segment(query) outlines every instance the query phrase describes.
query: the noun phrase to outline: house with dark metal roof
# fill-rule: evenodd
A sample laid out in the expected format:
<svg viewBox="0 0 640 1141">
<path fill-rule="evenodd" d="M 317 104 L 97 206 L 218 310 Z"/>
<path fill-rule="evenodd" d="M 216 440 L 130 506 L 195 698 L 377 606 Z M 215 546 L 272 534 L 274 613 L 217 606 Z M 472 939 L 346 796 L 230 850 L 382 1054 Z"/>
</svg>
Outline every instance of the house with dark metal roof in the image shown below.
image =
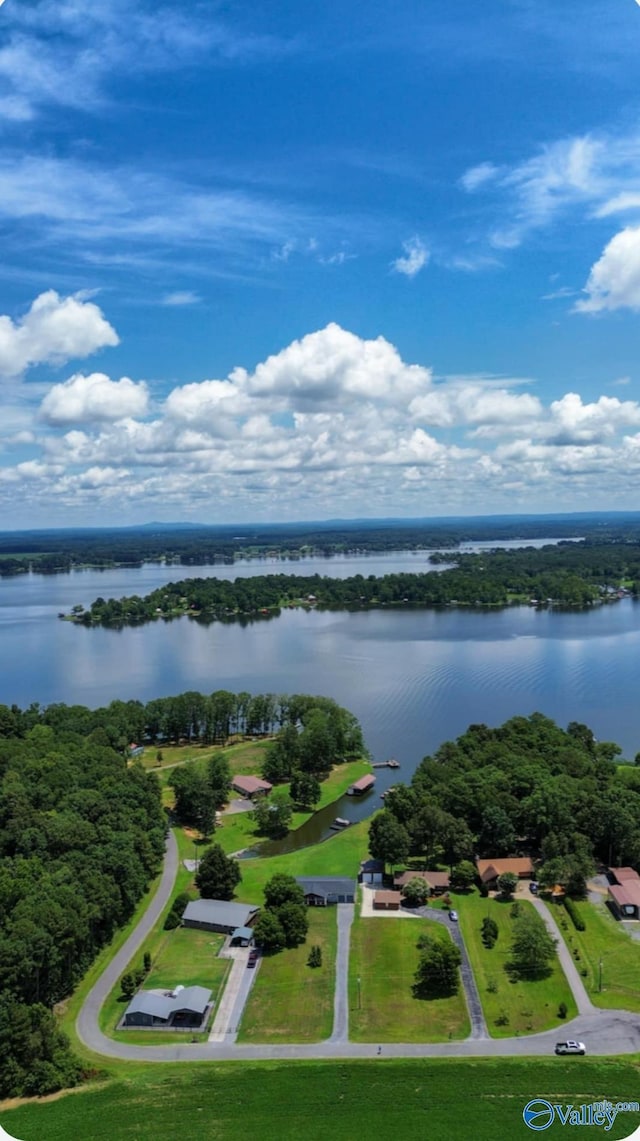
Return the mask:
<svg viewBox="0 0 640 1141">
<path fill-rule="evenodd" d="M 123 1027 L 165 1027 L 193 1029 L 199 1027 L 206 1021 L 212 992 L 203 987 L 194 985 L 189 987 L 178 986 L 171 992 L 157 990 L 139 991 L 129 1004 L 123 1018 Z"/>
<path fill-rule="evenodd" d="M 201 899 L 190 902 L 185 909 L 182 919 L 183 927 L 212 931 L 230 935 L 238 928 L 251 926 L 259 910 L 259 906 L 227 901 Z"/>
<path fill-rule="evenodd" d="M 302 887 L 307 905 L 312 906 L 325 906 L 340 903 L 353 903 L 355 899 L 356 887 L 355 880 L 342 877 L 296 877 L 296 882 Z"/>
</svg>

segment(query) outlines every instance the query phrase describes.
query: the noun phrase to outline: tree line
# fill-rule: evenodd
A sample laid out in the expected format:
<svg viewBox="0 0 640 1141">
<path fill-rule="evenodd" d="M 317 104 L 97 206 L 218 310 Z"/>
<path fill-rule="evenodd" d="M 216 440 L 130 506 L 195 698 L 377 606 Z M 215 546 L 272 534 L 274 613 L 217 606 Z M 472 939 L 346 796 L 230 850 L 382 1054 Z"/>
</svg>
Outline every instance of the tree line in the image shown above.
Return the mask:
<svg viewBox="0 0 640 1141">
<path fill-rule="evenodd" d="M 0 1097 L 46 1093 L 81 1080 L 82 1070 L 57 1024 L 51 1008 L 71 993 L 101 948 L 129 918 L 160 865 L 164 849 L 166 827 L 158 782 L 138 765 L 130 765 L 111 745 L 107 733 L 99 726 L 85 733 L 47 724 L 44 718 L 1 707 L 0 746 Z"/>
<path fill-rule="evenodd" d="M 236 694 L 226 690 L 217 690 L 207 695 L 194 690 L 145 702 L 114 700 L 106 706 L 90 709 L 85 706 L 55 703 L 42 707 L 36 702 L 24 711 L 16 705 L 0 705 L 0 737 L 23 737 L 37 725 L 47 726 L 59 733 L 70 732 L 86 736 L 99 729 L 103 743 L 126 755 L 131 744 L 191 743 L 204 745 L 223 744 L 232 736 L 266 736 L 292 725 L 301 725 L 313 710 L 323 711 L 330 720 L 335 753 L 347 757 L 360 755 L 363 750 L 361 729 L 353 715 L 329 698 L 302 694 L 251 694 L 245 691 Z"/>
<path fill-rule="evenodd" d="M 384 810 L 375 817 L 370 826 L 370 854 L 392 864 L 404 864 L 410 856 L 421 856 L 427 868 L 443 864 L 462 872 L 474 856 L 495 857 L 524 853 L 542 857 L 541 881 L 547 883 L 563 882 L 575 896 L 584 893 L 585 881 L 596 863 L 640 867 L 640 767 L 615 763 L 622 750 L 613 742 L 598 742 L 588 726 L 572 721 L 565 730 L 538 712 L 528 717 L 515 717 L 496 729 L 478 723 L 422 760 L 408 786 L 400 784 L 387 794 Z"/>
<path fill-rule="evenodd" d="M 135 595 L 116 599 L 96 598 L 87 609 L 78 603 L 68 616 L 76 623 L 92 626 L 120 627 L 188 615 L 204 622 L 227 621 L 278 614 L 283 607 L 309 605 L 334 609 L 352 609 L 391 606 L 441 607 L 446 605 L 502 607 L 530 602 L 568 607 L 583 607 L 610 600 L 620 586 L 636 596 L 640 573 L 640 547 L 626 544 L 594 546 L 568 542 L 558 546 L 455 555 L 456 565 L 437 573 L 393 573 L 378 577 L 359 574 L 340 579 L 317 575 L 268 574 L 230 580 L 199 578 L 168 583 L 144 596 Z M 450 553 L 431 556 L 433 562 L 452 561 Z"/>
<path fill-rule="evenodd" d="M 608 539 L 640 535 L 640 519 L 632 513 L 608 517 L 570 516 L 416 520 L 362 520 L 340 524 L 332 523 L 201 526 L 178 527 L 162 524 L 131 528 L 71 529 L 0 533 L 0 576 L 24 574 L 30 569 L 36 573 L 59 573 L 87 565 L 95 567 L 136 566 L 155 561 L 168 561 L 184 565 L 231 563 L 237 558 L 275 556 L 291 560 L 310 555 L 326 556 L 399 550 L 421 550 L 440 547 L 452 548 L 464 542 L 515 538 L 596 535 Z"/>
</svg>

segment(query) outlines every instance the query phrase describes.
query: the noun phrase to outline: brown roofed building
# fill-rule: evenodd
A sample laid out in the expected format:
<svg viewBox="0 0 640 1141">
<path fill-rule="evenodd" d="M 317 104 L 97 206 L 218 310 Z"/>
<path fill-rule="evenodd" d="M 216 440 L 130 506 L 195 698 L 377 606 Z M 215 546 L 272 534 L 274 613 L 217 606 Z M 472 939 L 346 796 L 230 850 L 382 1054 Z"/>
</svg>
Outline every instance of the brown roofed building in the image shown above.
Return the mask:
<svg viewBox="0 0 640 1141">
<path fill-rule="evenodd" d="M 266 795 L 272 791 L 272 784 L 257 776 L 251 775 L 238 775 L 233 777 L 231 785 L 232 789 L 248 799 L 256 795 Z"/>
<path fill-rule="evenodd" d="M 624 867 L 622 868 L 610 868 L 609 873 L 617 882 L 609 886 L 608 893 L 614 912 L 619 918 L 640 919 L 640 878 L 633 868 Z"/>
<path fill-rule="evenodd" d="M 525 879 L 534 875 L 534 865 L 529 857 L 515 857 L 511 858 L 477 859 L 476 865 L 481 882 L 490 889 L 497 887 L 497 880 L 500 875 L 507 873 L 513 873 L 520 879 Z"/>
<path fill-rule="evenodd" d="M 400 909 L 401 899 L 401 894 L 399 891 L 385 890 L 374 892 L 373 906 L 374 910 L 387 910 L 396 911 Z"/>
<path fill-rule="evenodd" d="M 415 879 L 420 879 L 425 881 L 429 888 L 431 895 L 440 895 L 449 890 L 450 886 L 450 876 L 448 872 L 444 871 L 419 870 L 414 871 L 408 870 L 394 877 L 394 887 L 402 891 L 406 884 Z"/>
</svg>

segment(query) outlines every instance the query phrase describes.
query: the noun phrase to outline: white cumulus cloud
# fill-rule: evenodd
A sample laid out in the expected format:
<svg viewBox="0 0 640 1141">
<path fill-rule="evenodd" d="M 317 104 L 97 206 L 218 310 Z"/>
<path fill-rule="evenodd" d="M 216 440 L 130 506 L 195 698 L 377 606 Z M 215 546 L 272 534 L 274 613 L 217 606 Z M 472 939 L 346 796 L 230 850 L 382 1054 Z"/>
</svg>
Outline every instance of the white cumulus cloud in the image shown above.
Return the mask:
<svg viewBox="0 0 640 1141">
<path fill-rule="evenodd" d="M 598 261 L 592 267 L 585 288 L 586 297 L 576 302 L 575 311 L 590 313 L 625 308 L 640 311 L 640 227 L 628 227 L 616 234 L 607 245 Z"/>
<path fill-rule="evenodd" d="M 53 386 L 46 395 L 40 407 L 40 416 L 51 425 L 66 425 L 82 423 L 119 421 L 129 417 L 145 416 L 148 408 L 149 396 L 147 386 L 144 382 L 137 383 L 126 377 L 114 382 L 106 374 L 93 373 L 88 375 L 76 374 L 63 383 Z"/>
<path fill-rule="evenodd" d="M 62 297 L 52 289 L 37 296 L 26 314 L 15 322 L 8 315 L 0 315 L 0 376 L 11 377 L 19 376 L 30 366 L 44 362 L 61 363 L 73 358 L 84 357 L 104 347 L 117 345 L 119 341 L 117 334 L 95 303 L 83 299 L 82 295 Z"/>
</svg>

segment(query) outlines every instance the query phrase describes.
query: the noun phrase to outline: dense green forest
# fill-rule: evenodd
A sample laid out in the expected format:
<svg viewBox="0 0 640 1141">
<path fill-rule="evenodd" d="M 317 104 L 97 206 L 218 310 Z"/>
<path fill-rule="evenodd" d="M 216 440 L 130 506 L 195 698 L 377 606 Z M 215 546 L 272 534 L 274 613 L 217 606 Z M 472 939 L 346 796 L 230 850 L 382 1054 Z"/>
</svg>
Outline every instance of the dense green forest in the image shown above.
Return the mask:
<svg viewBox="0 0 640 1141">
<path fill-rule="evenodd" d="M 579 895 L 595 862 L 640 867 L 640 767 L 615 764 L 620 748 L 612 742 L 597 742 L 591 730 L 581 723 L 570 723 L 566 731 L 538 712 L 528 717 L 515 717 L 496 729 L 474 724 L 455 741 L 443 743 L 433 756 L 424 757 L 408 786 L 398 785 L 385 799 L 385 810 L 371 822 L 371 853 L 392 863 L 402 862 L 411 854 L 424 857 L 427 867 L 442 862 L 452 866 L 476 856 L 498 857 L 521 852 L 543 857 L 551 882 L 562 881 Z"/>
<path fill-rule="evenodd" d="M 88 610 L 76 605 L 70 617 L 80 624 L 118 627 L 189 614 L 203 621 L 223 621 L 277 613 L 281 607 L 304 604 L 339 609 L 396 605 L 435 607 L 446 605 L 504 606 L 535 601 L 537 605 L 584 606 L 614 599 L 619 588 L 635 593 L 640 575 L 640 546 L 626 543 L 593 545 L 567 543 L 559 545 L 458 555 L 453 568 L 421 574 L 393 573 L 382 577 L 355 575 L 341 580 L 319 575 L 308 576 L 273 574 L 224 580 L 213 577 L 189 579 L 166 584 L 144 597 L 132 596 L 119 599 L 96 598 Z"/>
<path fill-rule="evenodd" d="M 636 513 L 484 517 L 472 518 L 338 521 L 286 524 L 240 524 L 221 526 L 189 526 L 153 524 L 135 528 L 40 531 L 0 533 L 0 576 L 18 575 L 30 570 L 43 574 L 65 572 L 80 566 L 104 567 L 140 565 L 144 562 L 165 560 L 186 566 L 232 562 L 239 557 L 277 556 L 293 560 L 311 554 L 323 556 L 401 550 L 452 549 L 464 542 L 584 536 L 594 542 L 640 541 L 640 515 Z"/>
<path fill-rule="evenodd" d="M 109 734 L 99 727 L 85 733 L 74 730 L 59 716 L 57 728 L 47 722 L 46 712 L 0 709 L 0 1097 L 45 1093 L 78 1081 L 83 1074 L 51 1012 L 53 1006 L 70 993 L 102 946 L 129 917 L 159 867 L 164 848 L 165 824 L 158 783 L 138 765 L 128 766 L 124 757 L 112 748 Z"/>
</svg>

